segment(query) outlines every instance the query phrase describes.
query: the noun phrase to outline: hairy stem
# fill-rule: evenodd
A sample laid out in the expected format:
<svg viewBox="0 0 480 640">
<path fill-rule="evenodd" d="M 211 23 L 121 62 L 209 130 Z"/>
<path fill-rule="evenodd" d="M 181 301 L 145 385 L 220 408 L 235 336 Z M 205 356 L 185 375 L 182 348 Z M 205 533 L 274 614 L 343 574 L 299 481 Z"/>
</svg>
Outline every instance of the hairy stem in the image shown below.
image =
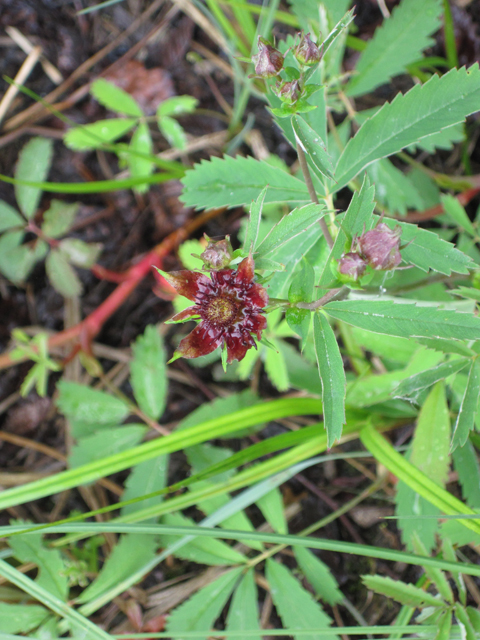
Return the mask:
<svg viewBox="0 0 480 640">
<path fill-rule="evenodd" d="M 313 203 L 320 204 L 312 181 L 305 154 L 300 145 L 297 142 L 297 153 L 300 165 L 310 197 Z M 334 242 L 326 223 L 323 218 L 319 220 L 320 227 L 330 249 L 333 249 Z"/>
<path fill-rule="evenodd" d="M 323 306 L 329 302 L 335 299 L 340 299 L 346 296 L 349 292 L 349 288 L 345 286 L 340 288 L 332 289 L 326 293 L 323 297 L 317 300 L 310 303 L 300 302 L 295 305 L 297 308 L 311 310 L 315 310 Z"/>
</svg>

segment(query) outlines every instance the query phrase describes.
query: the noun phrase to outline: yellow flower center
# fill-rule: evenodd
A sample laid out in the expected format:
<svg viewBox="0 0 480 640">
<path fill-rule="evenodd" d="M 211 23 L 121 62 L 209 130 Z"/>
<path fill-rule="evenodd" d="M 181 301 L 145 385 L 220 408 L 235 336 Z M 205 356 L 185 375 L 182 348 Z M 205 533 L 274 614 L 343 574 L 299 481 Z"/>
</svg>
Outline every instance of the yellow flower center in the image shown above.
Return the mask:
<svg viewBox="0 0 480 640">
<path fill-rule="evenodd" d="M 233 322 L 237 315 L 238 311 L 238 307 L 234 300 L 227 298 L 214 298 L 208 305 L 205 311 L 205 314 L 208 320 L 214 324 L 219 325 L 227 325 Z"/>
</svg>

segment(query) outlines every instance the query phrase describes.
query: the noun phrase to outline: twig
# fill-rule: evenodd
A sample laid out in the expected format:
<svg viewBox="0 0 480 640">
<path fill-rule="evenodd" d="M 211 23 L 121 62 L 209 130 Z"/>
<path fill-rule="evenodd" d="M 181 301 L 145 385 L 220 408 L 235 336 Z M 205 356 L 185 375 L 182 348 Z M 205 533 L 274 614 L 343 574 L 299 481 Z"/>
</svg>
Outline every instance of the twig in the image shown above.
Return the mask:
<svg viewBox="0 0 480 640">
<path fill-rule="evenodd" d="M 9 86 L 0 104 L 0 123 L 8 110 L 18 91 L 18 87 L 15 85 L 23 85 L 39 59 L 42 51 L 41 47 L 37 46 L 36 45 L 28 55 L 19 70 L 14 79 L 14 84 Z"/>
<path fill-rule="evenodd" d="M 299 302 L 295 306 L 300 309 L 315 310 L 323 306 L 334 299 L 338 299 L 342 297 L 347 294 L 349 290 L 348 287 L 344 286 L 340 288 L 332 289 L 326 293 L 323 297 L 317 300 L 310 303 Z"/>
<path fill-rule="evenodd" d="M 319 204 L 318 196 L 314 187 L 308 166 L 305 154 L 299 143 L 297 143 L 297 153 L 300 165 L 310 197 L 313 203 Z M 322 217 L 319 221 L 320 226 L 330 249 L 332 249 L 334 245 L 334 241 L 326 224 L 325 220 Z"/>
<path fill-rule="evenodd" d="M 19 30 L 11 26 L 6 26 L 5 31 L 10 37 L 26 54 L 30 54 L 35 48 L 28 38 L 23 35 Z M 59 70 L 42 54 L 40 57 L 40 61 L 45 73 L 54 84 L 58 85 L 63 81 L 63 77 Z"/>
</svg>

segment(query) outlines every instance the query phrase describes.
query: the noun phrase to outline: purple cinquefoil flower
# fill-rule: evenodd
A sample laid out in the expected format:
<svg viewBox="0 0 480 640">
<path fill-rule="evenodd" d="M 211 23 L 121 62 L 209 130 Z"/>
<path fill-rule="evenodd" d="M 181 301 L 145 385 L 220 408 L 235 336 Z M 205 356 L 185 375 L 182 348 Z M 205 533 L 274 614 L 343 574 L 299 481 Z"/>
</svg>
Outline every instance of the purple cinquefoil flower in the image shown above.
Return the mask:
<svg viewBox="0 0 480 640">
<path fill-rule="evenodd" d="M 254 261 L 250 255 L 240 263 L 237 269 L 224 269 L 211 272 L 210 278 L 201 273 L 183 270 L 163 275 L 179 294 L 193 301 L 194 305 L 177 314 L 172 319 L 173 323 L 200 317 L 201 321 L 195 329 L 181 341 L 175 353 L 176 357 L 194 358 L 212 353 L 219 345 L 226 345 L 228 363 L 243 359 L 248 349 L 256 346 L 252 333 L 259 339 L 266 326 L 266 319 L 262 313 L 268 302 L 268 296 L 264 287 L 254 282 Z"/>
<path fill-rule="evenodd" d="M 263 38 L 259 36 L 258 41 L 258 53 L 251 58 L 255 65 L 255 76 L 262 78 L 268 78 L 276 76 L 283 67 L 284 59 L 283 55 Z"/>
<path fill-rule="evenodd" d="M 308 66 L 312 66 L 320 62 L 322 55 L 322 51 L 310 38 L 310 34 L 299 33 L 300 41 L 294 50 L 294 55 L 299 63 Z"/>
<path fill-rule="evenodd" d="M 359 253 L 370 265 L 375 270 L 391 270 L 398 266 L 402 260 L 400 252 L 400 236 L 402 231 L 400 225 L 392 230 L 386 224 L 381 222 L 373 229 L 360 236 L 357 240 L 357 244 Z"/>
<path fill-rule="evenodd" d="M 339 273 L 354 281 L 356 281 L 364 275 L 367 265 L 364 259 L 358 254 L 354 252 L 350 252 L 343 255 L 338 263 L 338 269 Z"/>
</svg>

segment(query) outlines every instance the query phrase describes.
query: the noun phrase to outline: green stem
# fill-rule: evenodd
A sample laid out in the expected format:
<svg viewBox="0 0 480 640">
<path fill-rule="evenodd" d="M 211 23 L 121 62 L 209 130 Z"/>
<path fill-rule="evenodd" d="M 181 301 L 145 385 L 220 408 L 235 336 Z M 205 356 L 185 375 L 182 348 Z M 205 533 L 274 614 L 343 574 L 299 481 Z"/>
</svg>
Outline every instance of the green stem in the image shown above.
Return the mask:
<svg viewBox="0 0 480 640">
<path fill-rule="evenodd" d="M 304 151 L 301 148 L 299 144 L 297 144 L 297 153 L 300 165 L 310 197 L 313 203 L 320 204 L 314 187 Z M 334 245 L 334 241 L 324 219 L 322 217 L 319 221 L 320 226 L 328 245 L 331 250 Z"/>
</svg>

